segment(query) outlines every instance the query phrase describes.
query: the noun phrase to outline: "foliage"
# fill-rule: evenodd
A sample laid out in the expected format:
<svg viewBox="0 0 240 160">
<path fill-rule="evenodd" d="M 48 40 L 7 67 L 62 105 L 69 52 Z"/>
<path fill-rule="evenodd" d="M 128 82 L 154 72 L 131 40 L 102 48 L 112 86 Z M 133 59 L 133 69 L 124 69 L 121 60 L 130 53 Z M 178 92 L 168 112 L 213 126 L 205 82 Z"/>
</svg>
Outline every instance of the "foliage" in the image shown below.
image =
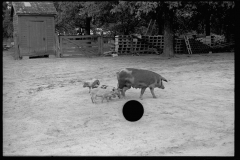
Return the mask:
<svg viewBox="0 0 240 160">
<path fill-rule="evenodd" d="M 135 30 L 137 27 L 141 27 L 142 25 L 142 20 L 140 19 L 135 18 L 137 13 L 137 11 L 136 2 L 132 1 L 119 1 L 119 3 L 113 6 L 113 7 L 110 12 L 115 15 L 116 19 L 115 25 L 114 28 L 119 30 L 118 31 L 118 32 L 126 35 L 136 33 Z"/>
<path fill-rule="evenodd" d="M 195 31 L 198 33 L 203 33 L 205 32 L 205 28 L 206 22 L 205 20 L 207 15 L 211 16 L 210 17 L 211 28 L 211 32 L 216 32 L 214 33 L 221 34 L 223 31 L 223 27 L 227 22 L 229 25 L 233 25 L 234 23 L 229 13 L 230 12 L 232 11 L 234 6 L 234 2 L 228 1 L 192 1 L 190 2 L 184 2 L 184 3 L 183 7 L 178 9 L 177 12 L 177 20 L 176 24 L 179 26 L 177 32 L 181 34 L 193 31 Z"/>
<path fill-rule="evenodd" d="M 75 30 L 75 28 L 84 26 L 84 20 L 80 16 L 78 13 L 81 6 L 79 2 L 54 2 L 54 6 L 55 6 L 58 13 L 55 20 L 56 24 L 56 31 L 60 33 L 66 32 L 66 33 L 70 34 L 74 34 Z"/>
<path fill-rule="evenodd" d="M 164 19 L 164 7 L 166 7 L 173 11 L 173 25 L 174 33 L 181 34 L 193 31 L 197 31 L 199 33 L 204 33 L 205 29 L 205 21 L 206 13 L 210 13 L 211 31 L 217 34 L 221 34 L 233 31 L 234 25 L 234 9 L 235 3 L 231 1 L 79 1 L 79 2 L 60 1 L 58 2 L 53 2 L 58 14 L 56 17 L 56 31 L 61 33 L 65 31 L 68 34 L 76 34 L 76 28 L 85 28 L 86 24 L 86 17 L 91 17 L 91 29 L 94 31 L 101 27 L 105 31 L 109 31 L 113 34 L 129 34 L 136 33 L 145 34 L 149 23 L 152 18 L 152 22 L 156 19 L 156 30 L 156 34 L 162 34 Z M 10 11 L 8 7 L 12 3 L 3 2 L 3 37 L 11 37 L 13 32 L 12 21 L 10 15 Z"/>
<path fill-rule="evenodd" d="M 10 17 L 11 11 L 11 3 L 9 3 L 3 2 L 3 11 L 2 15 L 3 19 L 2 21 L 3 33 L 3 38 L 8 38 L 13 36 L 13 27 L 12 18 Z"/>
</svg>

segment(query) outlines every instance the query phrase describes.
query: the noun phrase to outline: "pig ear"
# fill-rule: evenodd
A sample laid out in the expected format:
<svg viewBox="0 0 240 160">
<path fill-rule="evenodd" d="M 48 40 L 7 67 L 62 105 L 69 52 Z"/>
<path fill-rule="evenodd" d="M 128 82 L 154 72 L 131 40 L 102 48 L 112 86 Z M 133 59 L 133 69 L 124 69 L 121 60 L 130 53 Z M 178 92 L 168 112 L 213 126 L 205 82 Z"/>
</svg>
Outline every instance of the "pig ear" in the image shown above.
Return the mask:
<svg viewBox="0 0 240 160">
<path fill-rule="evenodd" d="M 162 80 L 168 82 L 164 77 L 160 76 Z"/>
<path fill-rule="evenodd" d="M 100 81 L 97 79 L 93 82 L 95 83 L 99 85 L 100 85 Z"/>
</svg>

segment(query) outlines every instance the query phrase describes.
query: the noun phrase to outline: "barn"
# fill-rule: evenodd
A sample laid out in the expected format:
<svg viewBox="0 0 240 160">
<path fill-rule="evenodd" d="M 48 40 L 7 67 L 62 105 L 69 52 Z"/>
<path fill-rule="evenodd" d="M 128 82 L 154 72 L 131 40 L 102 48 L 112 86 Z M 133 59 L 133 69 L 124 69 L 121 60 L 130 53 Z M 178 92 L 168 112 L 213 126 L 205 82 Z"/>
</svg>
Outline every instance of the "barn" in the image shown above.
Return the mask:
<svg viewBox="0 0 240 160">
<path fill-rule="evenodd" d="M 14 31 L 13 32 L 15 48 L 15 60 L 24 57 L 29 57 L 47 55 L 51 55 L 56 56 L 56 51 L 55 46 L 56 48 L 55 37 L 55 21 L 54 19 L 57 12 L 52 2 L 37 2 L 31 1 L 33 2 L 12 2 L 12 7 L 11 14 L 13 18 L 13 27 Z"/>
</svg>

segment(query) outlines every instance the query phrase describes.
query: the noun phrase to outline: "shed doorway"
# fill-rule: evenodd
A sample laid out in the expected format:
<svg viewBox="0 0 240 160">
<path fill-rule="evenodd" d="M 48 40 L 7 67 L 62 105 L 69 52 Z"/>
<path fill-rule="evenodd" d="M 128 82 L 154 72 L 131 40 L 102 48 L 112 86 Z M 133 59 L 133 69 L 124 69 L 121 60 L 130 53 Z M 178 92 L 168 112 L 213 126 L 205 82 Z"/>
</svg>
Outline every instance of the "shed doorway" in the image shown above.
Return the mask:
<svg viewBox="0 0 240 160">
<path fill-rule="evenodd" d="M 46 53 L 46 37 L 45 26 L 45 21 L 29 21 L 29 52 L 33 54 L 42 54 Z"/>
</svg>

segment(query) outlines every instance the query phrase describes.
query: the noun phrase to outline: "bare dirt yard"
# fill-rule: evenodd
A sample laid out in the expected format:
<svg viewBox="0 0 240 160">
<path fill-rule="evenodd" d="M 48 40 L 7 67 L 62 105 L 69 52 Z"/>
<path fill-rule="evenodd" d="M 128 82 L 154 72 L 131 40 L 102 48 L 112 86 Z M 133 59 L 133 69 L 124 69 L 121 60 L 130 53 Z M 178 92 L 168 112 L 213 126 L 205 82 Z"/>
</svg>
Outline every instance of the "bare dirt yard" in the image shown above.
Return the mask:
<svg viewBox="0 0 240 160">
<path fill-rule="evenodd" d="M 169 59 L 158 55 L 132 56 L 106 57 L 97 57 L 89 58 L 85 57 L 71 58 L 43 58 L 23 60 L 14 60 L 12 56 L 13 51 L 3 51 L 3 155 L 48 155 L 111 156 L 234 156 L 234 53 L 226 53 L 194 55 L 177 55 L 178 58 Z M 160 74 L 169 81 L 164 83 L 165 89 L 155 89 L 157 99 L 153 99 L 149 89 L 146 90 L 143 96 L 143 100 L 139 100 L 140 89 L 131 89 L 126 92 L 126 99 L 114 99 L 109 102 L 98 100 L 97 104 L 92 103 L 87 88 L 83 88 L 83 81 L 95 78 L 99 79 L 101 84 L 117 86 L 116 72 L 125 67 L 129 67 L 147 69 Z M 137 100 L 143 104 L 145 113 L 142 118 L 136 122 L 126 121 L 122 113 L 122 107 L 127 101 L 132 99 Z"/>
</svg>

